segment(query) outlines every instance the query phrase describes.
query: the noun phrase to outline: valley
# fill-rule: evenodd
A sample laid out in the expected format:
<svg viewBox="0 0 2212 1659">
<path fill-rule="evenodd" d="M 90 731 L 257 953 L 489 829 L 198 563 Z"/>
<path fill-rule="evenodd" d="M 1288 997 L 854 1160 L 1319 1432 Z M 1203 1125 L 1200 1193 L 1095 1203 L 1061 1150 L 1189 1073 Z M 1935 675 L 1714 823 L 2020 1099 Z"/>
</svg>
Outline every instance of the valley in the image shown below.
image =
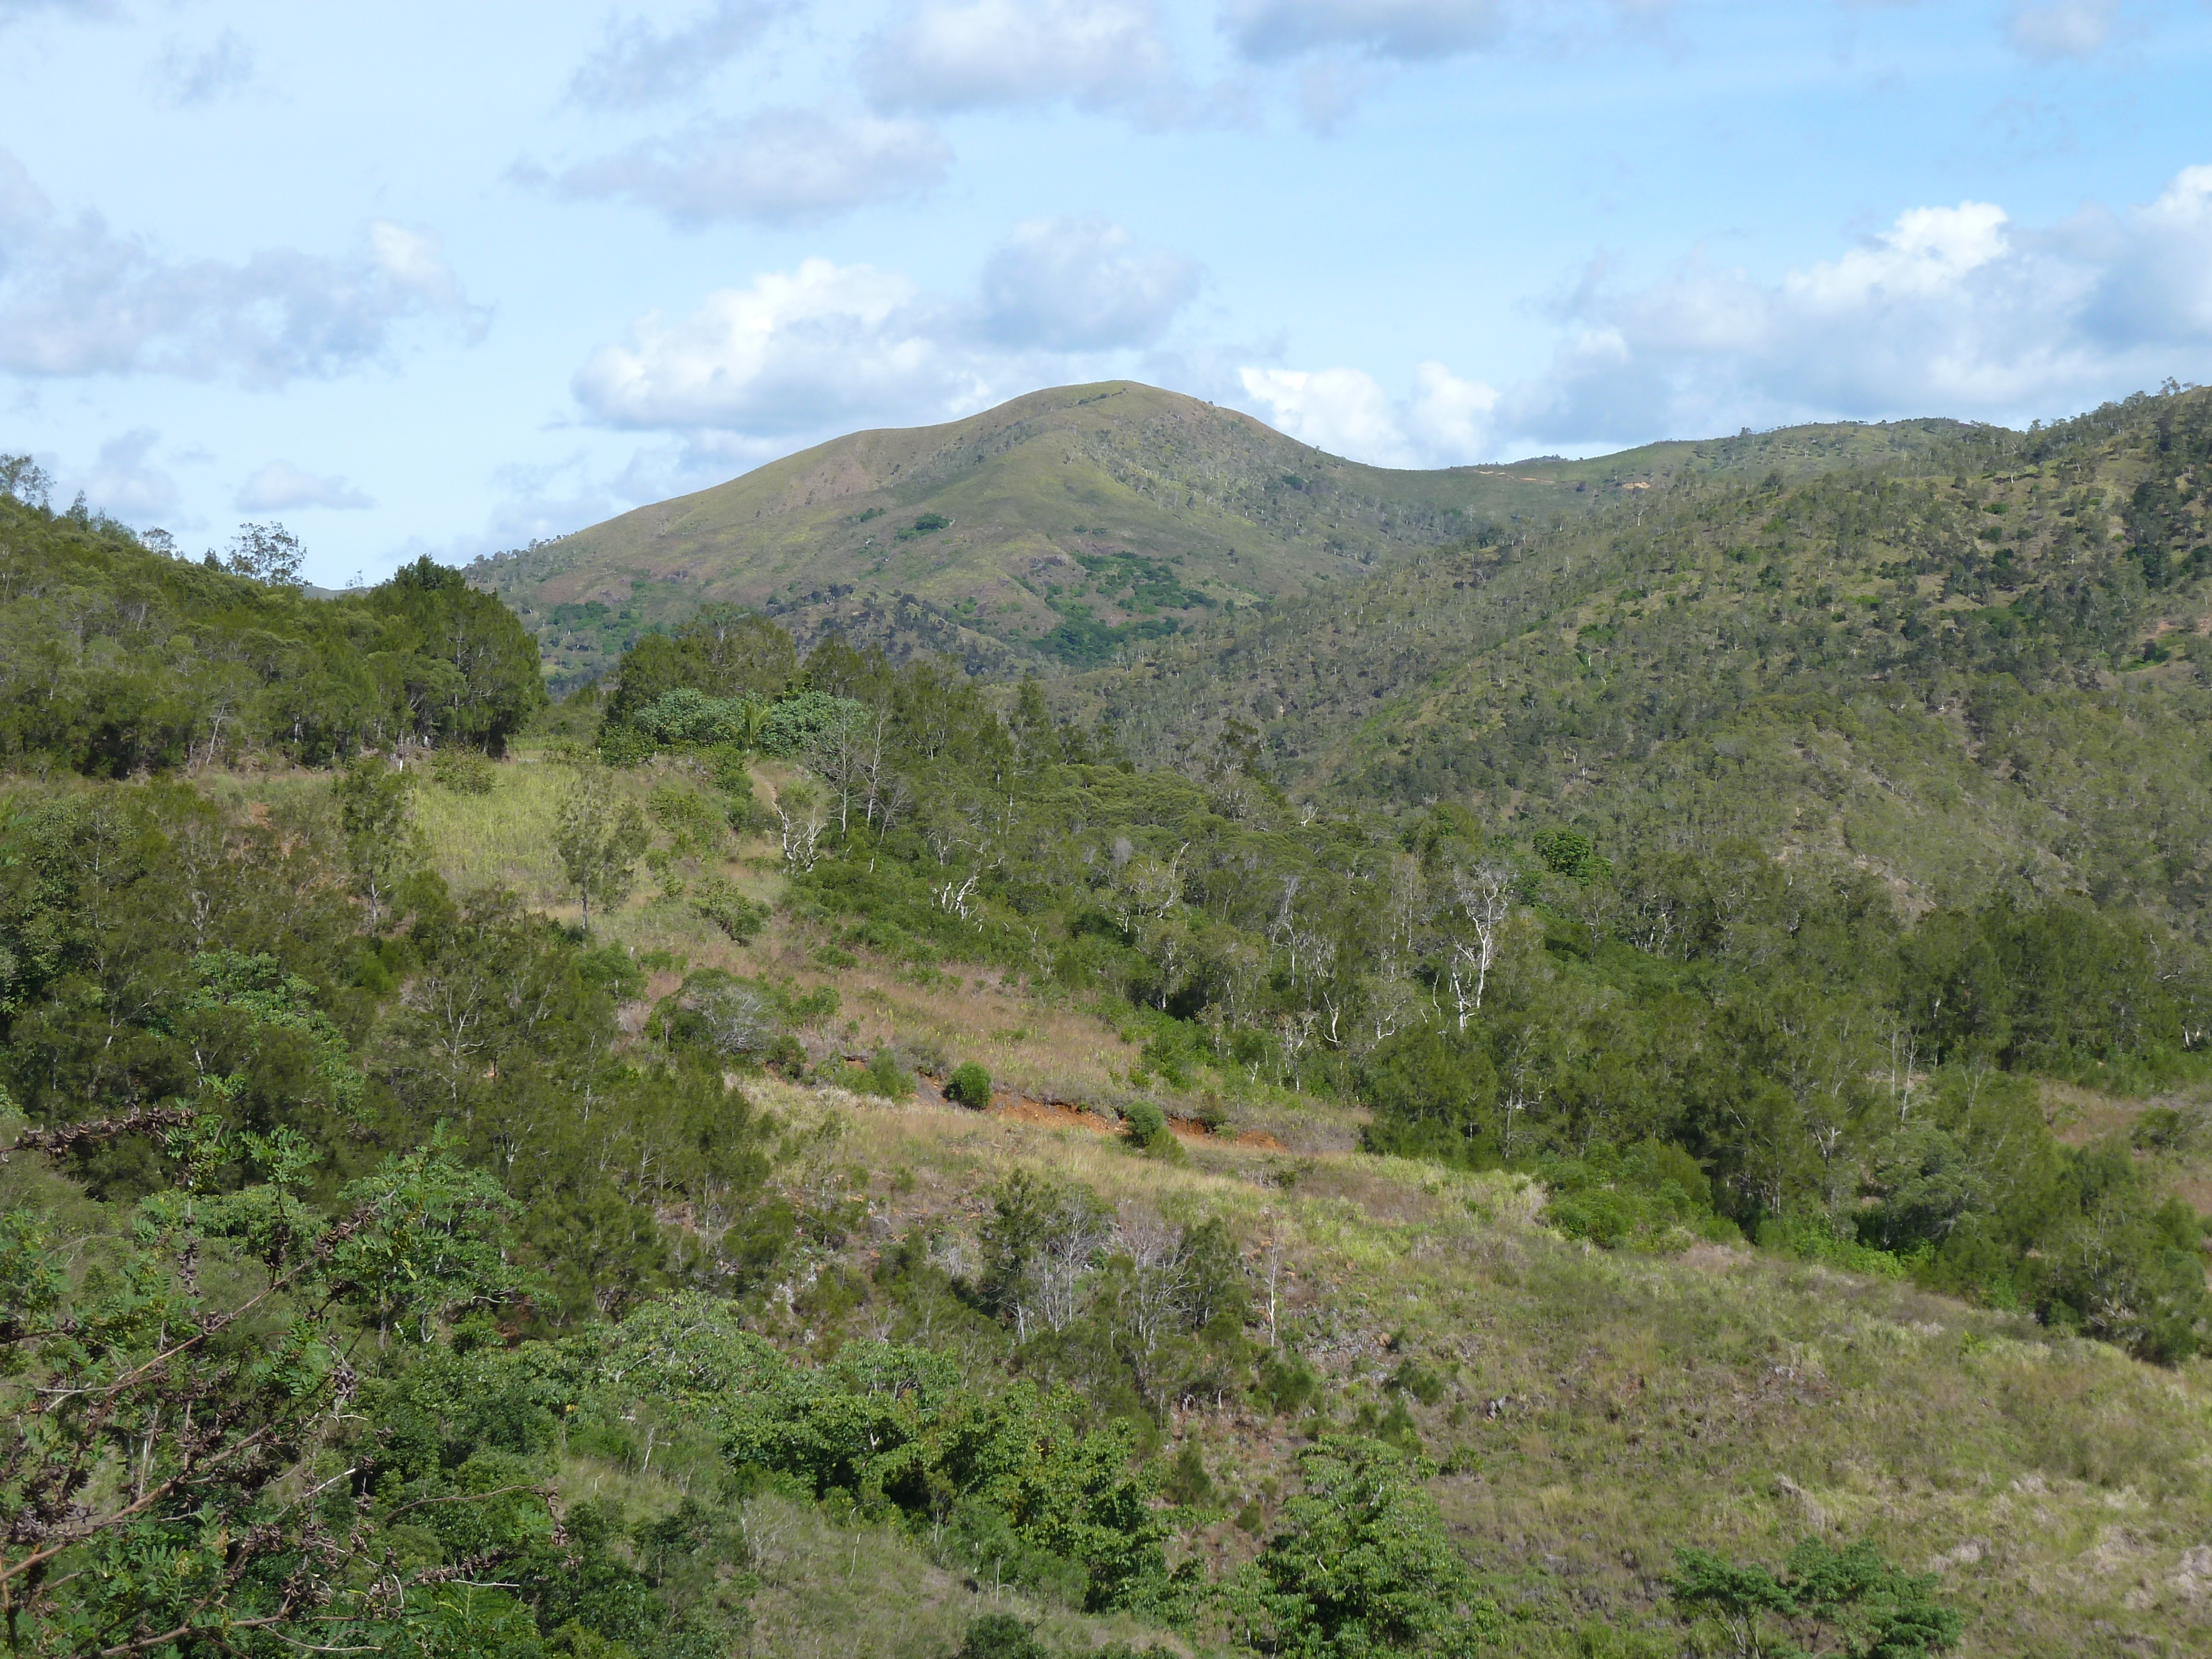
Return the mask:
<svg viewBox="0 0 2212 1659">
<path fill-rule="evenodd" d="M 951 428 L 860 435 L 466 576 L 422 559 L 374 589 L 331 596 L 170 557 L 95 511 L 0 500 L 0 1251 L 4 1557 L 27 1653 L 168 1648 L 665 1659 L 834 1650 L 896 1659 L 1470 1654 L 1625 1659 L 1741 1650 L 2183 1656 L 2212 1630 L 2212 1067 L 2204 905 L 2208 394 L 2170 392 L 2027 434 L 1941 422 L 1795 429 L 1588 460 L 1395 475 L 1331 460 L 1223 410 L 1119 384 L 1045 392 Z"/>
</svg>

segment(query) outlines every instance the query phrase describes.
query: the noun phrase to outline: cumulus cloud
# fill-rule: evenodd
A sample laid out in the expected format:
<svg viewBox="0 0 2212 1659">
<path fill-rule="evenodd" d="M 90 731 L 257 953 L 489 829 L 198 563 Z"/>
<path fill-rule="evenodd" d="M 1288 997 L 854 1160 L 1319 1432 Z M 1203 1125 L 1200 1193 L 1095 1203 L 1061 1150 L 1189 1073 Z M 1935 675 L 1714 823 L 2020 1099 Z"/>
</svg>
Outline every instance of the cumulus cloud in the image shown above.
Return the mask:
<svg viewBox="0 0 2212 1659">
<path fill-rule="evenodd" d="M 2094 56 L 2109 42 L 2118 21 L 2118 0 L 2017 0 L 2008 18 L 2008 33 L 2013 46 L 2028 56 L 2045 60 Z"/>
<path fill-rule="evenodd" d="M 1101 217 L 1041 220 L 1022 223 L 984 264 L 981 288 L 987 333 L 1002 344 L 1060 351 L 1089 351 L 1154 344 L 1196 290 L 1200 271 L 1194 262 L 1167 251 L 1137 252 L 1127 230 Z"/>
<path fill-rule="evenodd" d="M 1040 105 L 1066 99 L 1084 108 L 1103 108 L 1164 96 L 1175 76 L 1154 6 L 1134 0 L 933 0 L 919 6 L 863 46 L 860 67 L 863 86 L 880 107 L 940 112 L 988 106 Z"/>
<path fill-rule="evenodd" d="M 183 106 L 214 102 L 243 89 L 253 79 L 254 58 L 251 46 L 234 30 L 226 27 L 213 43 L 195 52 L 179 43 L 172 42 L 155 66 L 155 77 L 170 100 Z"/>
<path fill-rule="evenodd" d="M 1489 416 L 1499 403 L 1497 391 L 1479 381 L 1461 379 L 1439 362 L 1419 364 L 1413 396 L 1394 400 L 1370 375 L 1357 368 L 1338 368 L 1317 371 L 1247 367 L 1240 376 L 1249 407 L 1278 428 L 1310 445 L 1370 464 L 1400 468 L 1464 464 L 1481 458 L 1491 436 Z"/>
<path fill-rule="evenodd" d="M 949 419 L 1031 386 L 1098 369 L 1112 355 L 1157 341 L 1196 288 L 1196 269 L 1176 256 L 1135 249 L 1118 226 L 1090 220 L 1026 223 L 988 260 L 975 298 L 927 295 L 900 272 L 817 258 L 711 295 L 687 318 L 644 317 L 624 342 L 596 350 L 576 375 L 574 394 L 596 418 L 617 426 L 688 431 L 700 443 L 709 431 L 746 441 L 841 429 L 857 424 Z"/>
<path fill-rule="evenodd" d="M 791 9 L 787 0 L 719 0 L 679 27 L 662 32 L 635 16 L 610 21 L 600 45 L 574 72 L 567 92 L 571 102 L 605 109 L 635 109 L 693 91 L 720 67 L 754 46 L 778 16 Z"/>
<path fill-rule="evenodd" d="M 1498 417 L 1520 433 L 1571 442 L 1642 439 L 1657 433 L 1821 417 L 1876 418 L 1938 412 L 2014 422 L 2212 369 L 2212 166 L 2180 172 L 2151 204 L 2119 210 L 2093 207 L 2054 227 L 2021 226 L 1991 203 L 1912 210 L 1840 257 L 1791 270 L 1772 283 L 1694 259 L 1659 283 L 1624 292 L 1589 283 L 1562 312 L 1571 333 L 1547 375 L 1509 394 Z"/>
<path fill-rule="evenodd" d="M 702 125 L 670 139 L 656 139 L 565 171 L 552 181 L 558 194 L 573 198 L 622 198 L 650 207 L 686 228 L 734 218 L 786 226 L 813 223 L 871 203 L 924 194 L 941 185 L 951 157 L 951 147 L 934 129 L 921 122 L 877 117 L 823 107 L 767 109 L 739 120 Z"/>
<path fill-rule="evenodd" d="M 88 501 L 99 509 L 127 522 L 143 523 L 173 513 L 180 496 L 174 477 L 149 461 L 160 434 L 151 428 L 138 428 L 125 433 L 101 445 L 96 462 L 82 484 Z"/>
<path fill-rule="evenodd" d="M 385 354 L 396 325 L 410 317 L 441 313 L 459 319 L 473 336 L 484 325 L 483 313 L 470 307 L 433 238 L 389 222 L 374 223 L 361 248 L 338 259 L 285 249 L 264 250 L 236 264 L 211 259 L 179 263 L 163 258 L 140 239 L 117 234 L 94 213 L 65 220 L 12 155 L 0 150 L 0 370 L 39 377 L 151 372 L 201 380 L 228 378 L 257 389 L 338 374 Z"/>
<path fill-rule="evenodd" d="M 374 501 L 339 477 L 322 477 L 308 473 L 283 459 L 272 460 L 249 477 L 234 498 L 238 509 L 249 513 L 280 512 L 311 507 L 353 511 L 374 507 Z"/>
<path fill-rule="evenodd" d="M 672 322 L 654 313 L 639 321 L 625 345 L 603 347 L 589 359 L 576 380 L 576 395 L 595 414 L 617 424 L 638 427 L 719 426 L 757 434 L 788 433 L 862 417 L 877 408 L 910 410 L 942 401 L 949 407 L 975 389 L 945 357 L 946 322 L 904 276 L 864 265 L 842 266 L 815 258 L 790 272 L 763 275 L 746 288 L 716 291 L 691 316 Z"/>
</svg>

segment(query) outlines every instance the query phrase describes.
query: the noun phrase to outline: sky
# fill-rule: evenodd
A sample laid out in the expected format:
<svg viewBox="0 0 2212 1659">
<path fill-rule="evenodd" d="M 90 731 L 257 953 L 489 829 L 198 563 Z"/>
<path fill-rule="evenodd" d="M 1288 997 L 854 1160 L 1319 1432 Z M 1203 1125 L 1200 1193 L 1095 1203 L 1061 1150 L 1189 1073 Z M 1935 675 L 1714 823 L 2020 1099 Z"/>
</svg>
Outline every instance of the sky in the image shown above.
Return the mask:
<svg viewBox="0 0 2212 1659">
<path fill-rule="evenodd" d="M 1237 407 L 1322 448 L 1388 466 L 1439 466 L 1826 420 L 1946 416 L 2025 425 L 2173 381 L 2212 380 L 2212 4 L 2197 0 L 744 0 L 314 6 L 197 0 L 0 0 L 0 454 L 33 454 L 70 496 L 196 552 L 273 519 L 301 537 L 313 581 L 374 580 L 422 553 L 457 563 L 717 482 L 851 429 L 951 420 L 1040 386 L 1128 376 Z"/>
</svg>

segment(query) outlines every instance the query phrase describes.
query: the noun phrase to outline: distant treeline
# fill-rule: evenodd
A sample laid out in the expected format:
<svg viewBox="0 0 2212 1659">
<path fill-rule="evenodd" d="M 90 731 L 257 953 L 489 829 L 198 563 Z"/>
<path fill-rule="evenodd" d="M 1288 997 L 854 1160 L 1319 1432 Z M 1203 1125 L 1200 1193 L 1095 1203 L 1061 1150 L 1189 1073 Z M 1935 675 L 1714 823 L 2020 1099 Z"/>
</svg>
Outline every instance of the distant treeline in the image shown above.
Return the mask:
<svg viewBox="0 0 2212 1659">
<path fill-rule="evenodd" d="M 0 492 L 0 766 L 116 776 L 265 754 L 318 765 L 368 747 L 456 741 L 494 751 L 545 702 L 534 642 L 504 605 L 467 586 L 459 574 L 422 557 L 375 588 L 319 600 L 286 580 L 260 580 L 149 550 L 130 528 L 79 506 L 63 513 Z"/>
</svg>

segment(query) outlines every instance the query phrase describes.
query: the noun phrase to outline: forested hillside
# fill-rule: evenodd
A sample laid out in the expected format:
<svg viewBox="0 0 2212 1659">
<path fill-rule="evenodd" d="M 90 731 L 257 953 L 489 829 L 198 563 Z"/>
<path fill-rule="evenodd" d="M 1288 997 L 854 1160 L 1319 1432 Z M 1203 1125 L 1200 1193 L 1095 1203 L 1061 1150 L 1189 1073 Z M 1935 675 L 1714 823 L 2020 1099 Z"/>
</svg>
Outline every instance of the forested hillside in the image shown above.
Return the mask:
<svg viewBox="0 0 2212 1659">
<path fill-rule="evenodd" d="M 315 600 L 289 581 L 270 582 L 148 550 L 127 527 L 82 508 L 58 514 L 0 492 L 0 763 L 14 770 L 57 768 L 110 777 L 274 754 L 314 764 L 371 747 L 449 738 L 494 751 L 546 701 L 533 645 L 509 611 L 425 558 L 373 590 Z"/>
<path fill-rule="evenodd" d="M 1615 862 L 1741 839 L 1771 855 L 1830 854 L 1879 874 L 1909 908 L 2008 892 L 2029 900 L 2077 892 L 2142 904 L 2194 935 L 2205 924 L 2204 852 L 2212 820 L 2203 629 L 2212 605 L 2201 474 L 2212 448 L 2212 394 L 2198 392 L 2133 400 L 2029 434 L 1979 429 L 1928 457 L 1790 481 L 1694 482 L 1506 547 L 1467 547 L 1413 561 L 1357 588 L 1301 600 L 1157 651 L 1143 669 L 1091 682 L 1092 702 L 1130 752 L 1158 764 L 1248 727 L 1271 776 L 1339 803 L 1463 804 L 1486 823 L 1578 829 Z"/>
<path fill-rule="evenodd" d="M 1665 443 L 1591 461 L 1541 460 L 1429 471 L 1376 469 L 1322 453 L 1235 411 L 1131 382 L 1042 391 L 944 427 L 860 433 L 775 462 L 726 483 L 471 567 L 471 580 L 517 607 L 564 688 L 599 673 L 647 629 L 677 624 L 706 603 L 764 608 L 809 644 L 830 630 L 902 659 L 918 652 L 950 653 L 976 672 L 1094 665 L 1123 659 L 1201 621 L 1474 537 L 1497 541 L 1686 477 L 1780 468 L 1788 476 L 1924 451 L 1959 428 L 1951 422 L 1812 427 L 1703 443 Z"/>
<path fill-rule="evenodd" d="M 1078 684 L 989 678 L 719 605 L 639 637 L 605 681 L 549 708 L 514 615 L 429 562 L 337 600 L 167 557 L 97 514 L 0 501 L 12 769 L 0 789 L 0 1584 L 18 1651 L 176 1656 L 337 1651 L 641 1659 L 831 1651 L 933 1659 L 1503 1653 L 1620 1659 L 1735 1652 L 2187 1654 L 2212 1630 L 2205 1219 L 2212 1206 L 2212 994 L 2187 872 L 2124 854 L 2166 831 L 2083 810 L 2135 791 L 2136 819 L 2193 811 L 2195 775 L 2160 758 L 2197 695 L 2179 628 L 2196 595 L 2201 401 L 2150 398 L 2044 434 L 1920 431 L 1942 453 L 1851 472 L 1814 449 L 1731 483 L 1741 447 L 1571 523 L 1474 540 L 1359 583 L 1349 608 L 1275 610 L 1145 668 Z M 1909 744 L 1881 752 L 1903 827 L 1879 850 L 1825 712 L 1912 692 L 1905 719 L 1973 745 L 1948 803 Z M 2004 687 L 2055 722 L 2038 750 L 1986 712 Z M 1768 769 L 1668 767 L 1694 744 Z"/>
</svg>

